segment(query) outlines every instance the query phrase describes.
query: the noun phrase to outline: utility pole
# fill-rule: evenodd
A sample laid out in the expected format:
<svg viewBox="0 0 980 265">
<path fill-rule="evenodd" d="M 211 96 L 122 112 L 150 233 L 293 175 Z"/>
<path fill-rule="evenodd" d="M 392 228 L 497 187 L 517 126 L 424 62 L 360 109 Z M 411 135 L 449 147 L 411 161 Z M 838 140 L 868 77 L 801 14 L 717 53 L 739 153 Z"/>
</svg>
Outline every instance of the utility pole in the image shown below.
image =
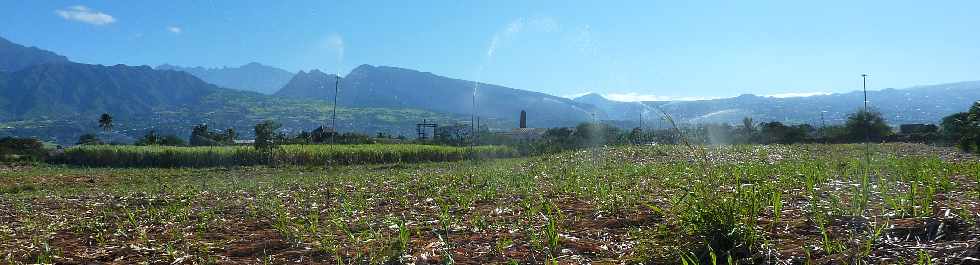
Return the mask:
<svg viewBox="0 0 980 265">
<path fill-rule="evenodd" d="M 335 136 L 337 133 L 336 120 L 336 116 L 337 102 L 339 90 L 339 85 L 340 79 L 339 75 L 337 75 L 335 81 L 335 91 L 333 103 L 332 120 L 332 126 L 331 124 L 332 130 L 331 139 L 331 143 L 335 143 Z"/>
<path fill-rule="evenodd" d="M 866 84 L 868 74 L 862 74 L 862 82 L 864 98 L 864 116 L 866 120 L 866 140 L 865 144 L 866 154 L 866 162 L 870 168 L 870 138 L 871 122 L 872 122 L 870 114 L 868 107 L 867 84 Z"/>
<path fill-rule="evenodd" d="M 825 129 L 826 127 L 825 117 L 824 116 L 827 111 L 822 111 L 820 112 L 821 124 L 821 129 Z"/>
<path fill-rule="evenodd" d="M 821 124 L 820 133 L 820 137 L 824 138 L 824 139 L 826 143 L 826 137 L 827 133 L 826 130 L 825 113 L 828 111 L 821 111 L 820 114 Z"/>
<path fill-rule="evenodd" d="M 866 81 L 868 74 L 862 74 L 863 84 L 864 104 L 864 108 L 867 113 L 868 110 L 868 101 L 867 90 Z"/>
</svg>

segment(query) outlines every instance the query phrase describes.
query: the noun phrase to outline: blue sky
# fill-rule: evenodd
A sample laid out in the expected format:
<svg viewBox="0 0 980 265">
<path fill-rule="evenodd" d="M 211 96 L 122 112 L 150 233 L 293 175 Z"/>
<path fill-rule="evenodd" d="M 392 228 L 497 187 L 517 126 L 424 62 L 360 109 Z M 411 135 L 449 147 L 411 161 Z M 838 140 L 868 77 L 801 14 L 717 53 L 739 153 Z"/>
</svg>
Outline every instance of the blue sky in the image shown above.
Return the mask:
<svg viewBox="0 0 980 265">
<path fill-rule="evenodd" d="M 0 0 L 0 35 L 17 43 L 53 50 L 78 62 L 104 64 L 155 65 L 166 63 L 189 66 L 235 66 L 254 61 L 294 71 L 314 69 L 345 73 L 360 64 L 397 66 L 563 96 L 595 91 L 619 99 L 670 99 L 725 97 L 748 93 L 760 95 L 850 91 L 860 88 L 860 73 L 871 73 L 870 86 L 877 89 L 980 79 L 980 1 L 734 1 L 262 1 L 26 1 Z"/>
</svg>

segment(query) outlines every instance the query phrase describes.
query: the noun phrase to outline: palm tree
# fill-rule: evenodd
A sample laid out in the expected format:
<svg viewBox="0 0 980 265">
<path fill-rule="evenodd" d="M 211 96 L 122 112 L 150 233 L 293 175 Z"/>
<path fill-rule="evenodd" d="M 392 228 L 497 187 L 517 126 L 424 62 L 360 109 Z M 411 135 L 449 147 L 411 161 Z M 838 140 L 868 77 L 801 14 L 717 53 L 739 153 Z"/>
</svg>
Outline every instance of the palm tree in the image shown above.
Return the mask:
<svg viewBox="0 0 980 265">
<path fill-rule="evenodd" d="M 103 131 L 108 133 L 112 131 L 113 125 L 112 116 L 107 113 L 103 113 L 100 117 L 99 121 L 99 127 L 103 129 Z M 109 142 L 107 141 L 103 141 L 107 143 Z"/>
<path fill-rule="evenodd" d="M 111 132 L 113 125 L 112 116 L 107 113 L 103 113 L 100 117 L 99 121 L 99 127 L 103 129 L 106 132 Z"/>
</svg>

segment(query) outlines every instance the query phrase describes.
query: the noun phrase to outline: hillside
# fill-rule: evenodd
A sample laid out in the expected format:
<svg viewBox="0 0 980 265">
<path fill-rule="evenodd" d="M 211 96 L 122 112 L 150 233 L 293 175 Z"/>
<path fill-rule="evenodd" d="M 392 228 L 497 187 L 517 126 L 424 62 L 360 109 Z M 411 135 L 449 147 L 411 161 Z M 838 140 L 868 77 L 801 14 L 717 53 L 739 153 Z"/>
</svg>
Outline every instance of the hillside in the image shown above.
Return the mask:
<svg viewBox="0 0 980 265">
<path fill-rule="evenodd" d="M 10 74 L 0 94 L 9 101 L 0 107 L 7 114 L 0 118 L 4 120 L 61 117 L 75 115 L 95 115 L 106 112 L 122 117 L 130 117 L 163 109 L 169 109 L 197 101 L 218 89 L 218 87 L 205 83 L 194 77 L 182 72 L 170 71 L 157 71 L 145 66 L 137 67 L 120 65 L 112 66 L 93 65 L 74 63 L 59 63 L 32 66 Z"/>
<path fill-rule="evenodd" d="M 159 70 L 144 66 L 108 66 L 71 63 L 63 56 L 36 48 L 29 48 L 0 39 L 0 48 L 11 56 L 0 57 L 0 65 L 17 71 L 0 71 L 0 135 L 34 136 L 62 143 L 72 143 L 79 134 L 96 131 L 96 118 L 103 112 L 115 116 L 117 132 L 135 138 L 150 129 L 186 135 L 193 124 L 208 123 L 214 128 L 236 128 L 246 136 L 256 122 L 269 119 L 281 122 L 287 132 L 311 129 L 329 122 L 337 76 L 315 70 L 293 74 L 273 96 L 227 88 L 205 82 L 189 73 L 202 69 L 206 72 L 235 72 L 231 68 L 213 69 L 161 66 Z M 572 100 L 535 92 L 445 77 L 430 73 L 395 67 L 361 65 L 341 80 L 338 113 L 338 127 L 343 131 L 413 135 L 415 123 L 424 119 L 441 124 L 468 122 L 472 111 L 472 95 L 476 88 L 478 112 L 484 124 L 494 128 L 512 128 L 521 109 L 527 111 L 529 127 L 571 126 L 590 119 L 593 114 L 618 126 L 634 127 L 643 119 L 646 126 L 665 126 L 659 119 L 661 108 L 681 123 L 736 123 L 746 116 L 760 121 L 821 124 L 821 112 L 828 124 L 842 123 L 847 115 L 861 106 L 861 92 L 855 92 L 797 98 L 775 98 L 750 95 L 714 100 L 659 102 L 621 102 L 609 100 L 597 94 L 590 94 Z M 871 105 L 882 112 L 891 124 L 914 123 L 935 123 L 945 116 L 965 109 L 980 97 L 980 81 L 870 91 Z M 258 64 L 248 64 L 235 70 L 269 68 Z"/>
<path fill-rule="evenodd" d="M 863 93 L 859 91 L 845 93 L 787 98 L 764 97 L 748 94 L 731 98 L 691 101 L 643 102 L 643 107 L 637 107 L 637 103 L 612 101 L 597 95 L 586 95 L 575 100 L 596 105 L 606 113 L 615 113 L 603 118 L 615 120 L 624 118 L 638 121 L 641 114 L 648 124 L 659 124 L 660 109 L 668 113 L 677 121 L 683 123 L 739 123 L 745 117 L 751 117 L 757 121 L 778 121 L 792 123 L 800 123 L 821 124 L 821 112 L 827 124 L 839 124 L 845 121 L 847 115 L 863 107 Z M 974 81 L 894 89 L 874 90 L 868 92 L 870 106 L 882 112 L 888 122 L 894 125 L 906 123 L 937 123 L 944 117 L 953 113 L 963 111 L 980 98 L 980 81 Z"/>
<path fill-rule="evenodd" d="M 515 120 L 521 110 L 527 110 L 529 127 L 565 126 L 588 120 L 595 109 L 592 105 L 576 102 L 571 100 L 542 93 L 516 89 L 440 76 L 430 73 L 401 68 L 382 66 L 361 65 L 355 69 L 342 80 L 338 101 L 341 106 L 397 108 L 413 108 L 460 115 L 468 115 L 472 113 L 472 97 L 475 86 L 477 90 L 477 109 L 480 116 L 501 119 Z M 306 74 L 299 74 L 277 95 L 300 98 L 332 99 L 335 76 L 315 71 Z"/>
<path fill-rule="evenodd" d="M 264 65 L 253 62 L 237 67 L 208 68 L 200 67 L 184 67 L 165 64 L 155 67 L 159 70 L 168 70 L 183 71 L 195 76 L 206 82 L 222 87 L 240 90 L 257 92 L 265 94 L 271 94 L 276 92 L 288 82 L 293 77 L 293 73 L 287 71 L 282 69 Z"/>
<path fill-rule="evenodd" d="M 623 102 L 607 99 L 601 95 L 594 93 L 590 93 L 585 95 L 574 98 L 574 101 L 593 105 L 600 110 L 598 113 L 600 113 L 599 118 L 606 120 L 629 121 L 637 121 L 645 115 L 644 111 L 650 108 L 649 107 L 640 102 Z M 646 113 L 646 115 L 651 115 L 650 113 Z"/>
<path fill-rule="evenodd" d="M 40 64 L 55 63 L 66 63 L 70 61 L 67 58 L 49 51 L 44 50 L 34 47 L 28 47 L 11 42 L 8 40 L 0 37 L 0 72 L 11 72 L 23 69 L 27 67 Z"/>
<path fill-rule="evenodd" d="M 0 75 L 0 80 L 7 79 L 0 86 L 0 109 L 3 115 L 0 121 L 0 135 L 32 136 L 65 144 L 73 143 L 80 134 L 97 131 L 96 121 L 101 113 L 111 113 L 115 118 L 115 131 L 122 138 L 136 138 L 150 130 L 186 136 L 194 124 L 207 123 L 213 128 L 235 128 L 245 137 L 249 137 L 253 125 L 263 120 L 272 120 L 282 123 L 284 132 L 307 131 L 324 124 L 329 124 L 333 104 L 320 100 L 284 98 L 222 88 L 204 82 L 182 71 L 162 71 L 143 66 L 137 67 L 120 65 L 108 66 L 69 63 L 63 64 L 34 66 L 8 75 Z M 413 109 L 353 108 L 340 107 L 338 111 L 338 127 L 343 131 L 355 131 L 367 133 L 382 132 L 397 135 L 412 136 L 415 123 L 424 119 L 447 123 L 465 118 Z"/>
<path fill-rule="evenodd" d="M 300 71 L 295 75 L 278 91 L 273 95 L 294 98 L 310 98 L 323 99 L 332 101 L 338 76 L 333 74 L 327 74 L 315 69 L 308 72 Z"/>
</svg>

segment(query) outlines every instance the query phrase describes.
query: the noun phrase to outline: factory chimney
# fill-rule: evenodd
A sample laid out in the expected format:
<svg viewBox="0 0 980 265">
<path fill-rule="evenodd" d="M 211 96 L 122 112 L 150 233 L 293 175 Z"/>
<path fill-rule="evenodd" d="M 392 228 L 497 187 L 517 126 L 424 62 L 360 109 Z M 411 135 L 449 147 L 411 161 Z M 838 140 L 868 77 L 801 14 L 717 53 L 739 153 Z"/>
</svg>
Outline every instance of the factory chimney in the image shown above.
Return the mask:
<svg viewBox="0 0 980 265">
<path fill-rule="evenodd" d="M 527 128 L 526 119 L 526 113 L 523 109 L 520 114 L 519 128 Z"/>
</svg>

